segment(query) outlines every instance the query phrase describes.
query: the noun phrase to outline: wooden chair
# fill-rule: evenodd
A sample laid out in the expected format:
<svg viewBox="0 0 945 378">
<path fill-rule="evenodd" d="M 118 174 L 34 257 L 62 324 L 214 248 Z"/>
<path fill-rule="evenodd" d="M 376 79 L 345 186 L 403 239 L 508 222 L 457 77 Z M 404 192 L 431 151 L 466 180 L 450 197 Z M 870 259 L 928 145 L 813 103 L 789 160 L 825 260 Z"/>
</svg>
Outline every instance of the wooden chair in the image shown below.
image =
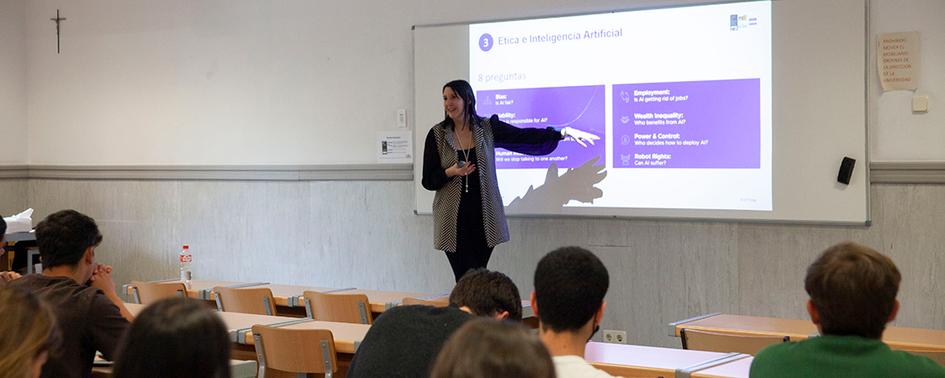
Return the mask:
<svg viewBox="0 0 945 378">
<path fill-rule="evenodd" d="M 436 307 L 447 307 L 449 304 L 448 300 L 427 300 L 411 297 L 405 297 L 401 302 L 402 305 L 422 305 Z"/>
<path fill-rule="evenodd" d="M 675 377 L 675 372 L 665 372 L 655 368 L 649 368 L 629 366 L 608 364 L 606 363 L 595 363 L 597 362 L 591 364 L 597 368 L 606 372 L 616 377 L 629 378 L 670 378 Z"/>
<path fill-rule="evenodd" d="M 680 335 L 683 349 L 688 349 L 718 352 L 735 352 L 754 355 L 769 345 L 790 341 L 788 336 L 776 336 L 750 335 L 719 333 L 690 329 L 680 329 Z"/>
<path fill-rule="evenodd" d="M 185 285 L 180 282 L 170 282 L 154 283 L 135 281 L 131 282 L 133 300 L 138 304 L 148 305 L 165 298 L 176 297 L 187 298 L 187 291 Z"/>
<path fill-rule="evenodd" d="M 361 324 L 372 324 L 373 320 L 367 296 L 363 294 L 329 294 L 312 291 L 304 291 L 303 295 L 307 316 L 315 320 L 354 323 Z"/>
<path fill-rule="evenodd" d="M 273 295 L 269 288 L 238 288 L 214 287 L 213 291 L 215 295 L 216 304 L 219 311 L 255 314 L 262 315 L 276 315 L 276 310 Z"/>
<path fill-rule="evenodd" d="M 338 369 L 334 340 L 331 331 L 318 329 L 290 329 L 271 327 L 263 325 L 254 325 L 252 328 L 258 363 L 258 378 L 265 378 L 267 368 L 298 374 L 324 374 L 326 378 L 331 378 Z"/>
<path fill-rule="evenodd" d="M 916 349 L 914 350 L 904 349 L 902 350 L 912 354 L 926 357 L 941 365 L 945 366 L 945 351 L 941 350 L 930 350 Z"/>
</svg>

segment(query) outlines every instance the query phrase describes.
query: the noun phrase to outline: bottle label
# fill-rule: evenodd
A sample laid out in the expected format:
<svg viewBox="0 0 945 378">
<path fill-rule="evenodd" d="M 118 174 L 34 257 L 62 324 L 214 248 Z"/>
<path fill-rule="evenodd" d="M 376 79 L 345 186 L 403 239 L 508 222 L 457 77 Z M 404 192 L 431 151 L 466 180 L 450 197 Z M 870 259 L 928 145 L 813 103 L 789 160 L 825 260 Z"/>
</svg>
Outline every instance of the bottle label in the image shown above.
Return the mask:
<svg viewBox="0 0 945 378">
<path fill-rule="evenodd" d="M 192 262 L 192 255 L 179 255 L 179 262 L 182 263 L 188 263 Z"/>
</svg>

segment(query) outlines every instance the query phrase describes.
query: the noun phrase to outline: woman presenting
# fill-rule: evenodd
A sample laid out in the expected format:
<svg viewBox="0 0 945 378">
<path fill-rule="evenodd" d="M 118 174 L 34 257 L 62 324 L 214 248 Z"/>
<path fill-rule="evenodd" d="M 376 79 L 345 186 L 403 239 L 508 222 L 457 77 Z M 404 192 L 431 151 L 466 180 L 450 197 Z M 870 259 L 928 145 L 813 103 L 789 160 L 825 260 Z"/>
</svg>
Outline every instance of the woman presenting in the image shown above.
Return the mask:
<svg viewBox="0 0 945 378">
<path fill-rule="evenodd" d="M 445 119 L 430 129 L 425 141 L 422 184 L 427 190 L 436 191 L 433 203 L 434 227 L 434 248 L 445 251 L 457 282 L 468 269 L 486 267 L 494 247 L 510 239 L 504 212 L 503 204 L 496 179 L 494 149 L 498 147 L 529 155 L 544 155 L 553 152 L 561 139 L 569 136 L 583 146 L 600 138 L 595 135 L 568 127 L 561 130 L 528 128 L 520 129 L 501 121 L 494 115 L 490 118 L 479 117 L 475 111 L 476 99 L 470 84 L 463 80 L 455 80 L 444 85 L 442 92 L 444 104 Z"/>
</svg>

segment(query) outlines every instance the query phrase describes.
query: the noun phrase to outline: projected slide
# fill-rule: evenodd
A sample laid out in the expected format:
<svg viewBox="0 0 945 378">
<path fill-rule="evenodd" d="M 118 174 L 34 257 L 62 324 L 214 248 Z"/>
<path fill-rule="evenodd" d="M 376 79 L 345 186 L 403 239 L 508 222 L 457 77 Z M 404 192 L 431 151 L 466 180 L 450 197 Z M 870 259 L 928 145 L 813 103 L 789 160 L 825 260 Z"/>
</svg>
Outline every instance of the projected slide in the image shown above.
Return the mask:
<svg viewBox="0 0 945 378">
<path fill-rule="evenodd" d="M 570 127 L 599 135 L 598 144 L 585 148 L 570 140 L 562 141 L 556 151 L 546 156 L 532 156 L 496 149 L 497 175 L 505 204 L 514 213 L 546 213 L 562 207 L 701 209 L 772 211 L 771 32 L 771 2 L 759 1 L 555 18 L 475 24 L 469 26 L 469 79 L 477 93 L 477 111 L 485 117 L 496 113 L 500 119 L 517 127 Z"/>
</svg>

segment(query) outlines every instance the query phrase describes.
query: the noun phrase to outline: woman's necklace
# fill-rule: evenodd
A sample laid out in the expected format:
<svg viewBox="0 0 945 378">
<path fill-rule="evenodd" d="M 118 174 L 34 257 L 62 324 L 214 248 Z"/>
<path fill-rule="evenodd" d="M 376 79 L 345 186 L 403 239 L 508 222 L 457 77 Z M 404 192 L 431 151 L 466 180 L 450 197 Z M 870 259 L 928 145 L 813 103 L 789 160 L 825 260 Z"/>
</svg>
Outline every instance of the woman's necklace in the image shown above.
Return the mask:
<svg viewBox="0 0 945 378">
<path fill-rule="evenodd" d="M 465 164 L 470 164 L 469 159 L 469 149 L 463 149 L 462 144 L 460 139 L 457 130 L 457 132 L 454 132 L 454 137 L 455 135 L 457 145 L 462 153 L 464 158 Z M 468 192 L 468 183 L 469 179 L 465 174 L 463 177 L 464 185 L 464 189 L 467 194 Z"/>
</svg>

